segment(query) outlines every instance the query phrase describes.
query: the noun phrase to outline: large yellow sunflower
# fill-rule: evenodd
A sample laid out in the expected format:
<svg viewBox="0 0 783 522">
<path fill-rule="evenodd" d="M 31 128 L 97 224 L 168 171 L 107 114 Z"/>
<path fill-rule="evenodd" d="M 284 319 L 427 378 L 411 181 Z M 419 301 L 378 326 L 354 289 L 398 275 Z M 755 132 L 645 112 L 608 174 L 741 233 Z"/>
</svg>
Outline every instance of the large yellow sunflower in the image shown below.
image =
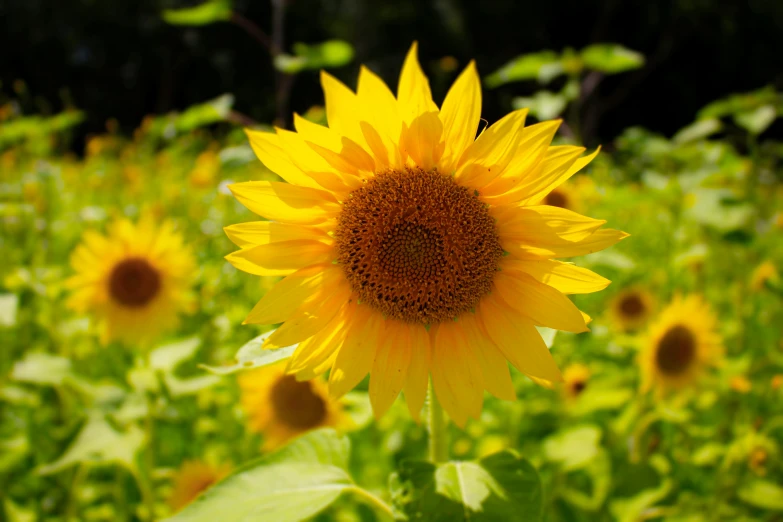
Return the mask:
<svg viewBox="0 0 783 522">
<path fill-rule="evenodd" d="M 647 345 L 639 356 L 642 370 L 642 391 L 654 389 L 659 393 L 663 393 L 693 385 L 707 368 L 717 364 L 722 354 L 722 341 L 716 330 L 716 320 L 708 305 L 700 296 L 693 295 L 686 297 L 676 297 L 667 307 L 650 327 Z"/>
<path fill-rule="evenodd" d="M 115 339 L 121 339 L 131 343 L 151 342 L 161 331 L 171 328 L 176 324 L 179 312 L 187 310 L 193 300 L 189 287 L 195 271 L 195 261 L 190 251 L 168 221 L 157 227 L 151 219 L 142 219 L 137 225 L 123 219 L 110 225 L 107 237 L 91 230 L 84 233 L 82 242 L 72 254 L 71 263 L 76 273 L 66 282 L 72 293 L 68 305 L 79 313 L 89 312 L 96 318 L 103 344 Z"/>
<path fill-rule="evenodd" d="M 291 439 L 314 429 L 322 427 L 347 428 L 352 425 L 351 419 L 344 410 L 340 402 L 329 398 L 326 381 L 319 379 L 301 382 L 294 376 L 285 374 L 286 362 L 283 362 L 243 373 L 237 377 L 241 392 L 241 404 L 247 416 L 250 431 L 264 434 L 264 449 L 270 451 L 281 446 Z"/>
<path fill-rule="evenodd" d="M 480 79 L 472 62 L 453 84 L 440 108 L 432 101 L 429 84 L 419 65 L 414 43 L 403 65 L 396 98 L 379 77 L 362 67 L 356 93 L 325 72 L 321 75 L 329 127 L 313 124 L 295 115 L 295 132 L 279 129 L 272 133 L 247 131 L 258 158 L 287 182 L 253 181 L 232 185 L 233 194 L 252 211 L 269 220 L 229 226 L 226 233 L 242 249 L 226 257 L 236 268 L 261 276 L 287 276 L 263 297 L 247 318 L 246 323 L 283 324 L 264 344 L 269 349 L 300 343 L 287 370 L 304 380 L 331 369 L 329 385 L 332 396 L 343 395 L 370 373 L 369 393 L 376 416 L 382 415 L 403 389 L 412 415 L 418 419 L 430 374 L 438 399 L 459 426 L 481 413 L 484 390 L 504 399 L 515 398 L 507 361 L 540 384 L 550 385 L 562 376 L 534 325 L 575 332 L 587 331 L 586 318 L 564 294 L 594 292 L 607 287 L 609 281 L 586 269 L 556 260 L 602 250 L 627 236 L 621 231 L 600 228 L 605 222 L 541 203 L 549 193 L 591 161 L 597 152 L 581 158 L 584 147 L 550 145 L 560 121 L 524 126 L 527 110 L 514 111 L 476 136 L 481 114 Z"/>
</svg>

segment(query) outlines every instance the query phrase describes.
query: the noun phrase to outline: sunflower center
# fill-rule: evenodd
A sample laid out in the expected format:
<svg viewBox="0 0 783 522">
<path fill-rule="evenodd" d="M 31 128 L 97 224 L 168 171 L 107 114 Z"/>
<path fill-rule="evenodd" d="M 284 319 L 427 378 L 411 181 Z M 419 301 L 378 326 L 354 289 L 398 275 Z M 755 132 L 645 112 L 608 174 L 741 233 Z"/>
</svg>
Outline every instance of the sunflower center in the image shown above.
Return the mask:
<svg viewBox="0 0 783 522">
<path fill-rule="evenodd" d="M 583 391 L 585 390 L 587 386 L 587 382 L 583 380 L 577 380 L 579 381 L 575 381 L 572 385 L 572 390 L 574 395 L 578 395 Z"/>
<path fill-rule="evenodd" d="M 625 317 L 637 317 L 643 314 L 645 306 L 640 296 L 631 293 L 623 298 L 620 303 L 620 310 Z"/>
<path fill-rule="evenodd" d="M 147 260 L 140 258 L 128 258 L 116 264 L 111 273 L 109 280 L 109 291 L 112 298 L 121 304 L 130 307 L 141 307 L 147 304 L 160 292 L 161 280 L 159 272 Z"/>
<path fill-rule="evenodd" d="M 552 190 L 546 197 L 544 202 L 546 205 L 563 208 L 567 208 L 568 204 L 568 198 L 561 192 L 557 190 Z"/>
<path fill-rule="evenodd" d="M 277 419 L 291 428 L 305 430 L 318 426 L 326 419 L 327 411 L 325 400 L 313 391 L 311 383 L 307 381 L 299 382 L 294 376 L 286 375 L 277 380 L 271 390 L 270 398 Z"/>
<path fill-rule="evenodd" d="M 472 190 L 458 185 L 449 176 L 416 168 L 379 173 L 349 195 L 339 216 L 335 237 L 339 261 L 353 290 L 358 293 L 360 300 L 391 318 L 407 322 L 429 324 L 450 320 L 475 307 L 480 298 L 488 293 L 503 252 L 495 230 L 494 220 L 486 207 Z"/>
<path fill-rule="evenodd" d="M 681 325 L 676 325 L 668 330 L 658 343 L 658 349 L 656 355 L 656 362 L 658 367 L 663 373 L 671 375 L 676 375 L 684 372 L 688 369 L 695 358 L 696 352 L 696 345 L 695 338 L 689 329 Z"/>
</svg>

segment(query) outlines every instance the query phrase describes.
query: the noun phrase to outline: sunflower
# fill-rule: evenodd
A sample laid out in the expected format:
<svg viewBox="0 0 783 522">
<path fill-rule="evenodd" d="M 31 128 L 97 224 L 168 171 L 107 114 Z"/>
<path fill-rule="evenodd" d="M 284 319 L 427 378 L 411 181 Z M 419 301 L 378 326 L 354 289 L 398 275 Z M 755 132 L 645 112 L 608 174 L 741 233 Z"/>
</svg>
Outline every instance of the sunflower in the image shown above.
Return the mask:
<svg viewBox="0 0 783 522">
<path fill-rule="evenodd" d="M 189 460 L 184 462 L 173 477 L 173 488 L 168 498 L 168 503 L 172 511 L 178 511 L 190 503 L 206 490 L 229 474 L 231 467 L 227 465 L 214 466 L 200 460 Z"/>
<path fill-rule="evenodd" d="M 647 345 L 640 356 L 643 377 L 642 390 L 647 391 L 654 387 L 660 394 L 694 384 L 707 367 L 716 365 L 722 353 L 721 339 L 716 331 L 716 320 L 709 307 L 699 296 L 692 295 L 687 297 L 676 297 L 661 314 L 659 318 L 651 325 Z"/>
<path fill-rule="evenodd" d="M 774 284 L 778 282 L 779 276 L 775 264 L 768 260 L 760 264 L 752 273 L 750 285 L 751 289 L 756 292 L 760 292 L 766 289 L 769 283 Z"/>
<path fill-rule="evenodd" d="M 571 400 L 575 399 L 586 389 L 591 373 L 588 367 L 580 363 L 576 363 L 565 368 L 563 372 L 563 378 L 564 382 L 563 391 L 567 399 Z"/>
<path fill-rule="evenodd" d="M 654 298 L 649 292 L 644 289 L 636 287 L 631 287 L 621 291 L 612 300 L 609 306 L 609 312 L 611 320 L 620 330 L 627 331 L 637 330 L 645 325 L 652 315 L 654 307 Z"/>
<path fill-rule="evenodd" d="M 67 304 L 78 313 L 91 312 L 98 324 L 103 344 L 115 339 L 121 339 L 131 343 L 143 343 L 154 339 L 160 332 L 176 325 L 178 313 L 188 309 L 192 301 L 189 286 L 195 270 L 195 263 L 191 252 L 183 243 L 183 239 L 167 221 L 157 227 L 148 217 L 136 224 L 124 219 L 116 221 L 109 227 L 107 237 L 90 230 L 84 233 L 82 242 L 72 254 L 71 263 L 76 273 L 65 283 L 73 291 Z"/>
<path fill-rule="evenodd" d="M 563 184 L 555 188 L 546 196 L 542 202 L 542 204 L 574 211 L 579 211 L 581 207 L 581 202 L 577 190 L 568 183 L 563 183 Z"/>
<path fill-rule="evenodd" d="M 582 158 L 584 147 L 550 145 L 560 121 L 544 122 L 524 128 L 527 109 L 512 112 L 476 136 L 481 114 L 480 80 L 473 62 L 456 79 L 440 109 L 432 100 L 429 84 L 418 62 L 414 43 L 403 65 L 396 98 L 380 78 L 363 66 L 355 93 L 330 75 L 321 72 L 329 128 L 294 117 L 296 132 L 278 129 L 273 133 L 248 131 L 249 142 L 262 162 L 287 182 L 251 181 L 230 186 L 238 201 L 268 220 L 227 226 L 227 235 L 242 249 L 226 257 L 237 268 L 259 276 L 287 276 L 261 299 L 244 322 L 265 324 L 284 323 L 264 344 L 271 349 L 299 343 L 287 370 L 302 381 L 329 370 L 330 395 L 340 397 L 370 373 L 369 394 L 377 418 L 383 414 L 403 389 L 413 418 L 420 416 L 430 374 L 437 398 L 459 426 L 481 413 L 484 389 L 503 399 L 515 399 L 507 361 L 540 384 L 551 386 L 562 376 L 534 325 L 584 333 L 587 319 L 565 295 L 603 290 L 610 281 L 586 269 L 556 260 L 603 250 L 627 236 L 624 232 L 601 228 L 605 221 L 585 217 L 568 210 L 541 204 L 550 192 L 590 162 L 598 151 Z"/>
<path fill-rule="evenodd" d="M 278 448 L 291 439 L 311 430 L 322 427 L 346 428 L 352 425 L 340 402 L 329 398 L 326 381 L 315 379 L 308 381 L 298 381 L 295 376 L 286 374 L 286 361 L 240 374 L 238 380 L 241 392 L 241 404 L 247 415 L 250 431 L 264 434 L 264 449 L 269 451 Z"/>
</svg>

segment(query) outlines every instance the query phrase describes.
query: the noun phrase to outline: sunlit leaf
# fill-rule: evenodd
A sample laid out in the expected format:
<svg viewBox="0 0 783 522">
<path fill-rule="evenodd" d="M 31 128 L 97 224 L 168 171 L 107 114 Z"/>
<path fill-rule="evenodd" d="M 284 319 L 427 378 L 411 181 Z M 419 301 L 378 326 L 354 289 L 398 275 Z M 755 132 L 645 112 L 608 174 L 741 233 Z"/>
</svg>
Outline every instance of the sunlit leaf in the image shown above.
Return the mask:
<svg viewBox="0 0 783 522">
<path fill-rule="evenodd" d="M 172 10 L 164 10 L 162 16 L 166 22 L 173 25 L 199 26 L 230 20 L 232 13 L 232 6 L 230 0 L 211 0 L 194 7 Z"/>
<path fill-rule="evenodd" d="M 783 487 L 767 480 L 756 479 L 742 485 L 739 490 L 738 495 L 740 499 L 747 503 L 760 508 L 778 511 L 783 511 Z"/>
<path fill-rule="evenodd" d="M 57 386 L 62 385 L 65 380 L 73 375 L 72 371 L 71 362 L 68 358 L 39 352 L 29 352 L 23 359 L 15 363 L 11 372 L 11 378 L 17 381 L 45 385 Z"/>
<path fill-rule="evenodd" d="M 237 364 L 229 366 L 221 366 L 217 367 L 213 366 L 201 365 L 200 366 L 215 374 L 224 375 L 247 369 L 263 367 L 288 358 L 292 355 L 295 350 L 297 345 L 271 350 L 262 349 L 263 342 L 274 332 L 270 331 L 263 334 L 255 338 L 248 342 L 240 348 L 236 355 Z"/>
<path fill-rule="evenodd" d="M 341 40 L 331 40 L 318 44 L 295 43 L 293 47 L 295 55 L 281 54 L 275 57 L 274 64 L 276 69 L 289 74 L 293 74 L 306 69 L 321 69 L 339 67 L 350 63 L 354 56 L 354 49 L 349 43 Z"/>
<path fill-rule="evenodd" d="M 0 294 L 0 327 L 11 327 L 16 325 L 18 305 L 18 296 L 14 294 Z"/>
<path fill-rule="evenodd" d="M 542 67 L 549 67 L 547 78 L 551 80 L 554 76 L 552 74 L 558 67 L 562 70 L 560 63 L 560 56 L 556 53 L 552 51 L 544 51 L 536 53 L 522 55 L 512 60 L 502 67 L 485 78 L 485 83 L 488 88 L 494 88 L 507 83 L 525 80 L 538 79 L 541 71 Z"/>
<path fill-rule="evenodd" d="M 123 433 L 116 431 L 105 419 L 104 415 L 94 411 L 89 417 L 86 423 L 64 454 L 58 459 L 50 464 L 39 467 L 37 473 L 44 475 L 55 473 L 79 463 L 105 464 L 116 463 L 131 469 L 135 466 L 135 457 L 144 440 L 144 434 L 138 427 L 132 426 Z"/>
<path fill-rule="evenodd" d="M 673 136 L 672 141 L 678 144 L 683 144 L 704 139 L 720 131 L 723 126 L 719 119 L 713 118 L 709 118 L 696 121 L 680 130 Z"/>
<path fill-rule="evenodd" d="M 617 44 L 595 44 L 584 48 L 581 52 L 581 56 L 584 63 L 587 68 L 610 74 L 614 74 L 640 68 L 644 65 L 645 60 L 642 54 Z"/>
<path fill-rule="evenodd" d="M 584 466 L 598 454 L 601 431 L 597 426 L 587 425 L 564 430 L 546 439 L 543 447 L 546 458 L 551 461 L 556 462 L 566 471 L 580 468 Z"/>
<path fill-rule="evenodd" d="M 176 515 L 166 520 L 173 522 L 212 522 L 219 520 L 249 521 L 254 520 L 273 520 L 277 522 L 296 522 L 313 516 L 333 502 L 345 491 L 355 487 L 346 469 L 349 450 L 348 438 L 338 436 L 333 430 L 323 429 L 304 435 L 277 452 L 246 464 L 221 482 L 207 491 Z"/>
<path fill-rule="evenodd" d="M 161 346 L 153 350 L 150 354 L 150 365 L 152 369 L 167 372 L 171 372 L 180 364 L 194 355 L 201 343 L 199 337 L 193 337 Z"/>
<path fill-rule="evenodd" d="M 234 96 L 230 94 L 225 94 L 202 104 L 192 106 L 175 118 L 175 125 L 178 132 L 187 132 L 196 128 L 226 120 L 234 102 Z"/>
<path fill-rule="evenodd" d="M 763 133 L 774 121 L 778 115 L 774 106 L 770 105 L 763 105 L 753 110 L 736 113 L 733 120 L 741 127 L 756 135 Z"/>
<path fill-rule="evenodd" d="M 530 463 L 507 450 L 484 458 L 478 461 L 445 463 L 438 466 L 428 462 L 416 461 L 404 461 L 391 480 L 391 489 L 393 504 L 397 512 L 407 520 L 425 520 L 429 522 L 487 522 L 499 520 L 511 522 L 519 521 L 534 522 L 541 519 L 542 511 L 542 496 L 540 480 L 536 471 Z"/>
<path fill-rule="evenodd" d="M 537 92 L 531 97 L 517 97 L 512 100 L 512 105 L 514 109 L 529 108 L 531 114 L 539 120 L 548 120 L 553 119 L 560 115 L 565 109 L 568 103 L 568 99 L 564 96 L 558 93 L 543 90 Z"/>
</svg>

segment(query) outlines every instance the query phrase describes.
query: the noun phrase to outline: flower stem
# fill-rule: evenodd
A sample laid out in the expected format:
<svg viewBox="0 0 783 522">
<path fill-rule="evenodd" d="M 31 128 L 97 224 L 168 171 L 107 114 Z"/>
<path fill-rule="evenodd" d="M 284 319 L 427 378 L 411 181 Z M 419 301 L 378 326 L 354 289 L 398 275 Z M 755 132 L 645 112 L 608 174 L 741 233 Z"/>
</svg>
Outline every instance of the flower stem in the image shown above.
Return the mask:
<svg viewBox="0 0 783 522">
<path fill-rule="evenodd" d="M 394 515 L 392 509 L 383 500 L 364 489 L 358 486 L 353 486 L 347 490 L 356 494 L 369 504 L 377 508 L 376 511 L 382 513 L 387 519 L 394 520 Z"/>
<path fill-rule="evenodd" d="M 442 407 L 438 401 L 431 380 L 428 391 L 428 416 L 429 438 L 429 460 L 436 464 L 448 461 L 448 440 L 447 421 Z"/>
</svg>

